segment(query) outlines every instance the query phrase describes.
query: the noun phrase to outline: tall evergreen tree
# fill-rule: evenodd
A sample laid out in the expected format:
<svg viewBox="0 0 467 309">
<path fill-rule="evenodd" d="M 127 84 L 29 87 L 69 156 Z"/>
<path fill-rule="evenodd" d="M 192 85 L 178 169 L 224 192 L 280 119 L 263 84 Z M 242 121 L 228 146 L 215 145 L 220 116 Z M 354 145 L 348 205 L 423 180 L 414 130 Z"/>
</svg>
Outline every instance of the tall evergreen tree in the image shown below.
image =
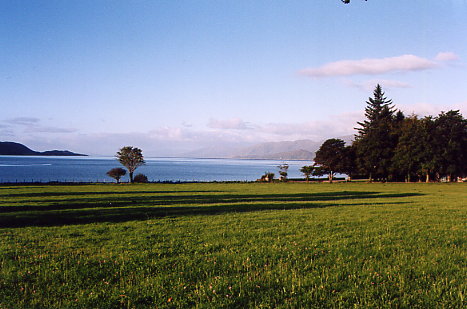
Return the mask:
<svg viewBox="0 0 467 309">
<path fill-rule="evenodd" d="M 397 123 L 397 119 L 394 114 L 394 109 L 392 100 L 387 99 L 379 83 L 373 93 L 373 98 L 369 97 L 365 111 L 366 120 L 357 123 L 362 127 L 356 128 L 358 132 L 355 142 L 358 163 L 362 171 L 368 175 L 371 181 L 374 177 L 386 180 L 390 174 L 393 154 L 397 141 L 397 135 L 394 130 Z"/>
<path fill-rule="evenodd" d="M 356 123 L 362 127 L 357 129 L 358 133 L 355 137 L 358 139 L 366 135 L 374 125 L 376 123 L 389 115 L 392 117 L 394 113 L 394 109 L 392 100 L 386 98 L 384 93 L 380 84 L 377 84 L 373 93 L 373 98 L 370 97 L 366 102 L 365 113 L 366 120 L 362 122 L 358 122 Z"/>
</svg>

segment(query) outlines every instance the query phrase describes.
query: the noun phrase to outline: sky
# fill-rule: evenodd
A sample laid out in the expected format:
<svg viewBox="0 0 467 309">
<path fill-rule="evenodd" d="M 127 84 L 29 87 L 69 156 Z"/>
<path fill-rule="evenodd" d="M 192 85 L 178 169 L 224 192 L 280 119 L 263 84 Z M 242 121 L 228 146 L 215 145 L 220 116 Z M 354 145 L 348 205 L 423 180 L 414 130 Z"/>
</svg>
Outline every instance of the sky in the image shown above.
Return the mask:
<svg viewBox="0 0 467 309">
<path fill-rule="evenodd" d="M 80 0 L 8 1 L 0 1 L 0 141 L 22 142 L 34 150 L 64 149 L 94 155 L 114 155 L 119 148 L 129 145 L 141 148 L 146 156 L 179 156 L 202 147 L 231 147 L 271 141 L 287 141 L 303 139 L 320 140 L 354 134 L 357 121 L 363 120 L 365 105 L 376 84 L 380 83 L 388 98 L 406 114 L 435 115 L 453 108 L 467 114 L 467 0 L 390 0 L 353 0 L 347 5 L 338 0 L 279 1 L 213 0 L 94 1 Z"/>
</svg>

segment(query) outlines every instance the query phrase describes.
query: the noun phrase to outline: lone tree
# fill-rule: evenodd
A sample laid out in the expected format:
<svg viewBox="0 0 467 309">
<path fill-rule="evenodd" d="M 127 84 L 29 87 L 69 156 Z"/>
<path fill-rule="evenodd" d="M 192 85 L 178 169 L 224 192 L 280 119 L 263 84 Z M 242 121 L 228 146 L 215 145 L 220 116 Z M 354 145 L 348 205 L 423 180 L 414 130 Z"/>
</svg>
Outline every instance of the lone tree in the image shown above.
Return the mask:
<svg viewBox="0 0 467 309">
<path fill-rule="evenodd" d="M 316 153 L 314 161 L 323 168 L 328 171 L 329 182 L 332 183 L 335 172 L 341 172 L 343 168 L 343 163 L 345 148 L 345 142 L 340 139 L 328 139 L 322 144 L 320 148 Z"/>
<path fill-rule="evenodd" d="M 138 148 L 130 146 L 126 146 L 117 151 L 116 157 L 121 164 L 126 167 L 129 173 L 130 181 L 132 183 L 134 182 L 133 175 L 134 171 L 141 165 L 145 164 L 144 158 L 142 154 L 142 150 Z"/>
<path fill-rule="evenodd" d="M 311 173 L 312 174 L 315 167 L 313 166 L 303 166 L 302 168 L 301 166 L 300 172 L 305 176 L 307 184 L 309 181 Z"/>
<path fill-rule="evenodd" d="M 115 179 L 118 185 L 119 182 L 120 184 L 120 178 L 126 174 L 126 171 L 122 168 L 113 168 L 106 173 L 106 174 L 111 177 Z"/>
<path fill-rule="evenodd" d="M 279 169 L 280 179 L 280 180 L 285 182 L 287 181 L 288 171 L 289 165 L 285 163 L 278 166 Z"/>
</svg>

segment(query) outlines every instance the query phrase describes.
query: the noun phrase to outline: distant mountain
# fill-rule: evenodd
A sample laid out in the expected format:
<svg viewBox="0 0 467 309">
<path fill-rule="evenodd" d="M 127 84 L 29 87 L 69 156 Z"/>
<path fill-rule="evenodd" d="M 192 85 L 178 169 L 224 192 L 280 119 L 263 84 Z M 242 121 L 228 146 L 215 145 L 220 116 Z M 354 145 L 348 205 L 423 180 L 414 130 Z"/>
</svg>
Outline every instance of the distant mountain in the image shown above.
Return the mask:
<svg viewBox="0 0 467 309">
<path fill-rule="evenodd" d="M 300 140 L 295 141 L 268 142 L 246 147 L 215 147 L 205 148 L 185 154 L 188 157 L 211 158 L 227 158 L 250 159 L 292 160 L 314 160 L 316 150 L 317 151 L 324 141 Z M 348 136 L 338 137 L 338 138 L 343 140 L 348 144 L 350 144 L 353 138 L 353 134 Z"/>
<path fill-rule="evenodd" d="M 235 145 L 236 146 L 228 145 L 216 145 L 214 146 L 206 147 L 202 148 L 192 151 L 180 154 L 182 157 L 195 158 L 231 158 L 237 153 L 239 149 L 243 148 L 245 146 Z"/>
<path fill-rule="evenodd" d="M 271 142 L 258 144 L 247 148 L 239 149 L 236 154 L 233 155 L 234 158 L 251 159 L 264 159 L 287 160 L 312 160 L 316 151 L 322 143 L 309 140 L 299 140 L 297 141 Z"/>
<path fill-rule="evenodd" d="M 40 152 L 35 151 L 22 144 L 13 142 L 0 142 L 0 155 L 18 155 L 33 156 L 31 155 L 38 156 L 87 156 L 84 154 L 80 154 L 71 152 L 67 150 L 55 150 Z"/>
<path fill-rule="evenodd" d="M 316 153 L 301 149 L 299 150 L 289 151 L 285 152 L 281 152 L 269 154 L 254 155 L 242 156 L 237 156 L 233 158 L 248 159 L 258 159 L 281 160 L 313 160 L 315 154 Z"/>
</svg>

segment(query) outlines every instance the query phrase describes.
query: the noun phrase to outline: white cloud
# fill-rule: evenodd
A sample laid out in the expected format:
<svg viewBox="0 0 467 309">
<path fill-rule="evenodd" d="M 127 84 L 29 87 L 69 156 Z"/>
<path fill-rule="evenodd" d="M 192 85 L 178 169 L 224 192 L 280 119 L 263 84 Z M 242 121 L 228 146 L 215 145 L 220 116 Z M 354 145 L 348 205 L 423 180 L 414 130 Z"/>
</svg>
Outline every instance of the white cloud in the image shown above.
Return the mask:
<svg viewBox="0 0 467 309">
<path fill-rule="evenodd" d="M 223 130 L 227 129 L 242 130 L 251 129 L 251 127 L 249 124 L 238 118 L 234 118 L 230 119 L 223 120 L 215 119 L 210 119 L 208 123 L 208 127 L 210 128 L 217 129 L 223 129 Z"/>
<path fill-rule="evenodd" d="M 421 103 L 409 104 L 397 104 L 397 108 L 401 110 L 407 115 L 413 114 L 417 115 L 421 117 L 428 116 L 437 116 L 443 111 L 445 112 L 451 110 L 459 110 L 463 114 L 467 108 L 467 102 L 462 103 L 458 104 L 453 104 L 448 106 L 446 105 L 442 105 L 425 103 L 419 102 Z"/>
<path fill-rule="evenodd" d="M 186 139 L 185 134 L 185 130 L 181 128 L 173 127 L 162 127 L 151 131 L 148 134 L 150 137 L 159 140 L 172 140 L 181 141 Z"/>
<path fill-rule="evenodd" d="M 326 139 L 356 134 L 357 122 L 364 119 L 363 109 L 358 111 L 338 114 L 316 121 L 310 121 L 299 123 L 247 123 L 242 120 L 221 122 L 217 123 L 210 120 L 211 125 L 203 128 L 187 127 L 183 125 L 171 127 L 160 127 L 147 132 L 84 134 L 77 133 L 56 135 L 43 132 L 36 132 L 25 135 L 18 131 L 7 134 L 4 129 L 0 129 L 0 133 L 9 140 L 23 143 L 35 150 L 66 149 L 77 152 L 93 155 L 114 155 L 117 150 L 123 146 L 128 145 L 140 147 L 147 157 L 156 156 L 181 156 L 197 149 L 206 148 L 219 150 L 265 142 L 290 141 L 305 139 L 320 141 Z M 467 101 L 457 104 L 445 106 L 422 103 L 408 105 L 396 104 L 397 108 L 403 110 L 406 115 L 413 113 L 423 116 L 430 115 L 436 116 L 442 111 L 453 109 L 460 109 L 463 114 L 467 108 Z M 240 130 L 235 128 L 247 126 L 249 130 Z"/>
<path fill-rule="evenodd" d="M 442 61 L 440 62 L 451 61 L 458 60 L 459 58 L 459 56 L 454 53 L 450 52 L 441 52 L 437 54 L 435 58 L 436 61 Z"/>
<path fill-rule="evenodd" d="M 363 59 L 359 60 L 345 60 L 328 63 L 320 67 L 301 70 L 299 73 L 302 75 L 319 78 L 324 77 L 359 75 L 373 75 L 397 72 L 404 72 L 425 70 L 433 68 L 437 66 L 435 62 L 428 59 L 412 55 L 403 55 L 396 57 Z"/>
</svg>

